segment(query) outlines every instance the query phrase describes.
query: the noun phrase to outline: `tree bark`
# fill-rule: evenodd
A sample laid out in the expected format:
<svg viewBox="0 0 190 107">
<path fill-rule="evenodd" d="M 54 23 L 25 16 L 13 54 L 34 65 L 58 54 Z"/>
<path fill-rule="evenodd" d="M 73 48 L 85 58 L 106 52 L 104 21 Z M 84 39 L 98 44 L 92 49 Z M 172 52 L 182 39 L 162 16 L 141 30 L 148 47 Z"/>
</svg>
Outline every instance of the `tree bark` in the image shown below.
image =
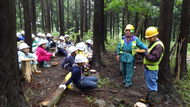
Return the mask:
<svg viewBox="0 0 190 107">
<path fill-rule="evenodd" d="M 188 0 L 183 0 L 182 7 L 181 17 L 180 32 L 178 42 L 177 53 L 176 57 L 176 61 L 175 76 L 176 76 L 178 80 L 179 79 L 185 76 L 186 74 L 187 76 L 187 61 L 186 63 L 187 55 L 187 42 L 188 38 L 190 35 L 190 19 L 189 21 L 190 17 L 190 1 Z M 177 75 L 178 73 L 179 71 L 179 75 Z M 181 44 L 181 48 L 180 46 Z"/>
<path fill-rule="evenodd" d="M 80 17 L 81 15 L 80 20 L 80 39 L 83 39 L 83 31 L 84 27 L 83 29 L 84 19 L 84 4 L 83 6 L 84 1 L 82 0 L 80 0 Z"/>
<path fill-rule="evenodd" d="M 30 0 L 22 0 L 24 12 L 24 25 L 25 37 L 25 41 L 30 47 L 30 52 L 32 52 L 32 46 L 31 48 L 32 44 L 31 31 L 31 22 L 30 17 L 31 19 L 30 14 L 30 7 L 29 9 L 30 4 L 29 6 Z"/>
<path fill-rule="evenodd" d="M 0 107 L 29 107 L 27 104 L 26 100 L 23 93 L 23 89 L 21 88 L 20 79 L 20 73 L 18 69 L 17 49 L 16 38 L 15 33 L 16 35 L 16 15 L 15 0 L 0 0 L 0 33 L 1 37 L 0 42 L 0 49 L 4 50 L 2 52 L 1 50 L 0 57 L 1 57 L 0 64 L 0 77 L 1 75 L 0 82 Z"/>
<path fill-rule="evenodd" d="M 84 3 L 84 32 L 88 32 L 88 22 L 87 15 L 88 17 L 87 12 L 88 11 L 87 8 L 88 4 L 87 6 L 87 0 L 85 0 Z"/>
<path fill-rule="evenodd" d="M 69 11 L 70 13 L 69 8 L 69 1 L 71 0 L 67 0 L 67 29 L 66 27 L 67 31 L 70 27 L 69 16 L 70 16 Z"/>
<path fill-rule="evenodd" d="M 138 26 L 136 29 L 135 36 L 137 36 L 137 38 L 140 34 L 143 28 L 144 20 L 145 22 L 145 17 L 144 16 L 140 16 L 140 18 Z"/>
<path fill-rule="evenodd" d="M 36 1 L 35 0 L 31 0 L 30 10 L 31 14 L 31 18 L 32 28 L 32 33 L 35 34 L 36 34 Z"/>
<path fill-rule="evenodd" d="M 91 10 L 92 12 L 91 5 L 91 0 L 88 0 L 88 4 L 89 2 L 88 7 L 89 10 L 87 11 L 89 11 L 88 16 L 88 30 L 91 29 Z"/>
<path fill-rule="evenodd" d="M 77 9 L 78 10 L 77 6 L 78 8 L 78 2 L 77 1 L 79 0 L 75 0 L 75 12 L 74 17 L 75 15 L 74 19 L 75 17 L 75 33 L 79 32 L 79 21 L 78 18 L 79 20 L 77 13 L 78 13 Z M 80 41 L 80 40 L 79 39 L 79 41 Z"/>
<path fill-rule="evenodd" d="M 170 66 L 169 61 L 170 63 L 169 56 L 170 45 L 171 37 L 172 19 L 173 12 L 174 0 L 161 0 L 160 3 L 160 9 L 159 24 L 159 37 L 164 44 L 165 48 L 164 55 L 162 60 L 160 64 L 159 77 L 158 81 L 159 87 L 159 91 L 164 98 L 167 98 L 164 100 L 173 100 L 177 102 L 180 102 L 179 96 L 177 94 L 174 87 L 173 88 L 172 78 L 170 70 Z"/>
<path fill-rule="evenodd" d="M 65 35 L 64 22 L 64 0 L 59 0 L 59 17 L 60 31 L 60 37 L 61 35 L 64 36 Z"/>
<path fill-rule="evenodd" d="M 19 12 L 19 17 L 20 29 L 23 29 L 23 22 L 22 19 L 23 21 L 22 15 L 22 11 L 21 4 L 20 0 L 18 0 L 18 4 Z"/>
<path fill-rule="evenodd" d="M 101 57 L 102 49 L 102 45 L 101 41 L 103 41 L 102 38 L 104 35 L 104 1 L 102 0 L 95 0 L 94 3 L 94 25 L 92 26 L 94 26 L 93 30 L 94 28 L 93 41 L 94 39 L 93 54 L 93 65 L 99 72 L 101 69 Z"/>
</svg>

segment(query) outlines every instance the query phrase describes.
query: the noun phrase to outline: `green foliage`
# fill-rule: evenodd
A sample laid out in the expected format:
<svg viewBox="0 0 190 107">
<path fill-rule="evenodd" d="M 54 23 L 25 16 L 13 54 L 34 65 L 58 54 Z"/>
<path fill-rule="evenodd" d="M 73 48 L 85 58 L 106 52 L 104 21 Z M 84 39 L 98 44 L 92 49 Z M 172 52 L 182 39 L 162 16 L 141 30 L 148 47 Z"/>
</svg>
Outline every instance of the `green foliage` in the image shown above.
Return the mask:
<svg viewBox="0 0 190 107">
<path fill-rule="evenodd" d="M 117 47 L 117 45 L 119 41 L 119 39 L 108 39 L 107 43 L 105 43 L 106 49 L 111 52 L 115 52 Z"/>
<path fill-rule="evenodd" d="M 113 10 L 118 11 L 125 6 L 125 0 L 111 0 L 111 2 L 110 3 L 106 3 L 106 9 L 104 10 Z"/>
<path fill-rule="evenodd" d="M 175 85 L 175 87 L 181 96 L 183 100 L 187 105 L 188 106 L 190 106 L 190 79 L 184 79 L 187 78 L 189 78 L 190 76 L 190 71 L 189 73 L 190 69 L 190 66 L 188 66 L 188 75 L 186 75 L 186 77 L 185 78 L 178 81 L 176 81 L 174 87 Z"/>
<path fill-rule="evenodd" d="M 94 101 L 95 99 L 95 98 L 91 96 L 88 96 L 84 99 L 86 99 L 86 101 L 90 103 Z"/>
<path fill-rule="evenodd" d="M 111 84 L 109 79 L 107 78 L 101 77 L 99 81 L 98 82 L 98 87 L 100 88 L 104 86 L 110 86 Z"/>
</svg>

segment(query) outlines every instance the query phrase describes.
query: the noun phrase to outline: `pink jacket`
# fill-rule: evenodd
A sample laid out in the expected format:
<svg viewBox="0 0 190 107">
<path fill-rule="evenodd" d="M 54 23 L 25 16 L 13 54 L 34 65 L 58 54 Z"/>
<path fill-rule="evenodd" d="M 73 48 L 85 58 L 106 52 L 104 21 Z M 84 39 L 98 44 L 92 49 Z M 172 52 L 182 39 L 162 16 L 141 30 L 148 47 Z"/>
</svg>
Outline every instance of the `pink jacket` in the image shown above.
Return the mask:
<svg viewBox="0 0 190 107">
<path fill-rule="evenodd" d="M 43 48 L 40 46 L 36 49 L 36 54 L 38 58 L 37 59 L 38 62 L 45 61 L 50 61 L 51 58 L 49 57 L 53 56 L 53 54 L 48 52 Z"/>
</svg>

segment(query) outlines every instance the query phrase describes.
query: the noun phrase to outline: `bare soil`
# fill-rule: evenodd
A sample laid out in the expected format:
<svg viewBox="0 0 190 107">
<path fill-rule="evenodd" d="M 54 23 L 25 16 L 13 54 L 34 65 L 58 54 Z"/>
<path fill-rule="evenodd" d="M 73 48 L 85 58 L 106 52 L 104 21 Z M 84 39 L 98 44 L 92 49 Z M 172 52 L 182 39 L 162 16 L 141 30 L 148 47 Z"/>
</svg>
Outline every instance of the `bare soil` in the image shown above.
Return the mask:
<svg viewBox="0 0 190 107">
<path fill-rule="evenodd" d="M 93 101 L 96 99 L 101 99 L 105 101 L 106 103 L 106 107 L 111 107 L 111 105 L 115 105 L 115 107 L 132 107 L 134 103 L 136 103 L 140 98 L 144 98 L 146 95 L 147 90 L 146 85 L 144 79 L 143 69 L 143 65 L 141 64 L 136 64 L 135 72 L 133 78 L 133 84 L 132 86 L 128 88 L 124 88 L 124 86 L 122 83 L 123 79 L 121 73 L 119 69 L 119 64 L 114 57 L 115 56 L 111 53 L 104 55 L 104 60 L 103 60 L 105 64 L 102 69 L 102 72 L 100 72 L 101 80 L 102 78 L 105 82 L 106 80 L 105 85 L 102 85 L 96 89 L 85 93 L 80 91 L 76 89 L 72 90 L 66 90 L 63 97 L 60 101 L 57 107 L 92 107 L 93 105 Z M 33 79 L 31 83 L 23 83 L 25 96 L 26 96 L 27 100 L 32 107 L 39 107 L 39 103 L 43 101 L 52 94 L 62 81 L 67 73 L 68 72 L 61 68 L 61 64 L 58 64 L 60 65 L 54 67 L 48 68 L 41 68 L 42 73 L 40 74 L 33 74 Z M 157 107 L 178 107 L 176 103 L 174 102 L 168 103 L 164 102 Z M 63 59 L 63 57 L 58 56 L 51 60 L 56 61 L 61 63 Z"/>
</svg>

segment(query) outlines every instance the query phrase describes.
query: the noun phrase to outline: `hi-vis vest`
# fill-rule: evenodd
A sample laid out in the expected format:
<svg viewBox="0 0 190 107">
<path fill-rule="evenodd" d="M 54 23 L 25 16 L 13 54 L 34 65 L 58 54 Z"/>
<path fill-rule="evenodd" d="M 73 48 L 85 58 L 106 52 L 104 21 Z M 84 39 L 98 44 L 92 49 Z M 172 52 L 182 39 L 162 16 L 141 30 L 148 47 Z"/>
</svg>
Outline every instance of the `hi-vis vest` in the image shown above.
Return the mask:
<svg viewBox="0 0 190 107">
<path fill-rule="evenodd" d="M 149 70 L 159 70 L 159 65 L 161 61 L 164 54 L 164 51 L 161 55 L 160 59 L 159 60 L 155 62 L 152 62 L 148 61 L 145 57 L 143 62 Z M 160 45 L 163 47 L 164 50 L 164 46 L 162 42 L 160 41 L 156 41 L 148 50 L 148 55 L 150 53 L 155 46 L 159 44 Z"/>
<path fill-rule="evenodd" d="M 134 57 L 135 53 L 135 49 L 137 48 L 136 44 L 136 40 L 132 41 L 132 53 L 131 53 Z M 120 54 L 125 53 L 125 50 L 123 50 L 124 45 L 125 41 L 123 40 L 121 40 L 120 43 L 121 43 Z"/>
</svg>

